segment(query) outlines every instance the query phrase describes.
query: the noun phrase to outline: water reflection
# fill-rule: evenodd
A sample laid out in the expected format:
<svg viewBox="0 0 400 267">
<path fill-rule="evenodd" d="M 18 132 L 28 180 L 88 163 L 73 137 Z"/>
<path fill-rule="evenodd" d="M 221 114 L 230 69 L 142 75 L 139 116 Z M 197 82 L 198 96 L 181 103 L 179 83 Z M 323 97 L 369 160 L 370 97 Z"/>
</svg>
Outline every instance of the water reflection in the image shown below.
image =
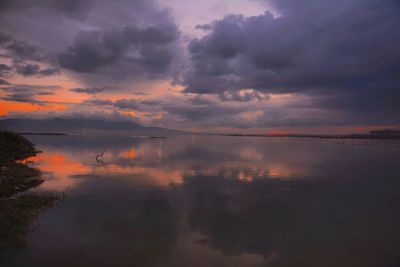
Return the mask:
<svg viewBox="0 0 400 267">
<path fill-rule="evenodd" d="M 192 199 L 188 220 L 190 227 L 206 236 L 204 242 L 228 255 L 239 255 L 245 252 L 261 255 L 271 261 L 269 266 L 394 266 L 398 261 L 400 236 L 398 226 L 400 219 L 398 206 L 392 205 L 400 200 L 397 192 L 386 187 L 386 196 L 382 198 L 377 197 L 377 192 L 370 183 L 371 188 L 359 188 L 359 184 L 348 184 L 344 188 L 342 183 L 314 184 L 300 182 L 268 181 L 244 185 L 235 181 L 221 180 L 217 177 L 189 177 L 185 183 L 186 190 Z"/>
<path fill-rule="evenodd" d="M 80 181 L 73 178 L 73 175 L 87 173 L 91 173 L 91 167 L 83 164 L 77 160 L 74 160 L 72 156 L 67 154 L 62 154 L 62 152 L 44 152 L 34 157 L 29 158 L 28 160 L 38 166 L 45 175 L 47 181 L 42 185 L 42 189 L 54 190 L 61 191 L 76 185 Z"/>
<path fill-rule="evenodd" d="M 58 190 L 68 190 L 68 199 L 42 216 L 37 222 L 39 228 L 30 235 L 30 249 L 9 256 L 4 266 L 80 266 L 368 266 L 397 266 L 400 262 L 400 195 L 398 191 L 400 172 L 397 166 L 400 156 L 398 151 L 379 146 L 365 148 L 338 146 L 316 140 L 307 142 L 281 139 L 201 137 L 173 137 L 161 140 L 125 137 L 78 137 L 72 136 L 45 138 L 36 136 L 31 139 L 46 153 L 34 160 L 34 164 L 48 174 L 48 180 L 41 186 Z M 95 156 L 104 149 L 103 164 L 97 164 Z"/>
</svg>

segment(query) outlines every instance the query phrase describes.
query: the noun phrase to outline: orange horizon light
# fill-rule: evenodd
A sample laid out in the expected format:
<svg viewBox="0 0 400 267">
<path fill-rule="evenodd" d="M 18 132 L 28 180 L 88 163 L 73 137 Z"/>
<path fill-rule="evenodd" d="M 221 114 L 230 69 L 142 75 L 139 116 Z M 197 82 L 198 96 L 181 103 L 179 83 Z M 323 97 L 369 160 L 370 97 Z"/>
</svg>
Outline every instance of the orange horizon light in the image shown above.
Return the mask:
<svg viewBox="0 0 400 267">
<path fill-rule="evenodd" d="M 8 114 L 11 112 L 22 112 L 43 111 L 61 111 L 66 109 L 66 106 L 63 104 L 45 104 L 41 105 L 32 103 L 24 102 L 19 102 L 0 100 L 0 116 L 10 115 Z"/>
</svg>

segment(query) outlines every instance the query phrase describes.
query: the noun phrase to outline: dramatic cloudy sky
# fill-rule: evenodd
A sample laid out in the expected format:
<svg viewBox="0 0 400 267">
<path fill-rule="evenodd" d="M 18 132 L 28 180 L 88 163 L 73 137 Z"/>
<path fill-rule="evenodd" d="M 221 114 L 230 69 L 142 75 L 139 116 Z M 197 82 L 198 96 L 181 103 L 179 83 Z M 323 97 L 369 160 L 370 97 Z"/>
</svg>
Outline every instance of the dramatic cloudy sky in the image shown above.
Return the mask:
<svg viewBox="0 0 400 267">
<path fill-rule="evenodd" d="M 145 125 L 153 125 L 179 129 L 248 132 L 339 132 L 358 131 L 386 127 L 399 127 L 400 121 L 400 0 L 204 0 L 200 1 L 174 0 L 1 0 L 0 8 L 0 116 L 4 118 L 19 117 L 39 118 L 48 117 L 87 117 L 138 121 Z"/>
</svg>

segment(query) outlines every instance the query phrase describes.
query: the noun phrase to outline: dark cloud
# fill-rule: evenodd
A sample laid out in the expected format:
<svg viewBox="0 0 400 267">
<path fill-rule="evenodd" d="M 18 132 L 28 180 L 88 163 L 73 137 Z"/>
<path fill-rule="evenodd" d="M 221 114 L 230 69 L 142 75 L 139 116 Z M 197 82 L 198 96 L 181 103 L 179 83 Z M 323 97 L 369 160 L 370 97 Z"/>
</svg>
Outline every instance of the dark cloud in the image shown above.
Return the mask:
<svg viewBox="0 0 400 267">
<path fill-rule="evenodd" d="M 10 84 L 7 80 L 1 79 L 0 80 L 0 85 L 10 85 Z"/>
<path fill-rule="evenodd" d="M 239 114 L 250 110 L 255 107 L 250 102 L 248 106 L 236 106 L 224 105 L 225 102 L 219 102 L 217 98 L 209 98 L 197 95 L 184 97 L 174 96 L 175 97 L 168 96 L 146 100 L 124 98 L 113 101 L 104 99 L 95 98 L 87 100 L 84 102 L 92 105 L 111 107 L 120 110 L 135 111 L 148 113 L 153 116 L 162 112 L 170 119 L 186 123 L 192 123 L 200 125 L 217 126 L 221 126 L 221 122 L 225 127 L 226 124 L 234 122 Z M 239 116 L 236 120 L 241 120 Z M 242 123 L 236 122 L 234 124 L 240 124 Z"/>
<path fill-rule="evenodd" d="M 16 66 L 16 72 L 21 75 L 26 76 L 31 76 L 35 75 L 39 72 L 40 68 L 40 66 L 35 64 L 29 64 L 25 65 L 20 65 Z"/>
<path fill-rule="evenodd" d="M 0 32 L 0 44 L 8 43 L 8 42 L 12 40 L 12 39 L 11 35 L 10 35 Z"/>
<path fill-rule="evenodd" d="M 295 93 L 317 97 L 313 103 L 314 107 L 319 107 L 335 111 L 346 110 L 366 116 L 371 108 L 381 111 L 374 116 L 391 116 L 392 122 L 399 122 L 400 98 L 400 77 L 396 74 L 400 72 L 400 32 L 396 29 L 400 27 L 399 6 L 398 1 L 361 0 L 317 1 L 274 0 L 270 2 L 282 16 L 276 18 L 268 11 L 264 15 L 251 17 L 229 16 L 213 23 L 211 31 L 204 37 L 192 40 L 188 46 L 193 68 L 184 75 L 185 93 L 216 94 L 223 97 L 226 91 L 231 97 L 237 91 L 250 88 L 261 92 L 278 94 Z"/>
<path fill-rule="evenodd" d="M 178 31 L 175 25 L 172 24 L 168 25 L 160 25 L 156 27 L 153 26 L 140 29 L 134 26 L 127 26 L 121 30 L 105 32 L 93 31 L 84 31 L 79 33 L 75 40 L 74 45 L 69 48 L 67 52 L 60 54 L 59 58 L 59 62 L 61 66 L 72 70 L 76 72 L 89 73 L 93 73 L 100 72 L 108 67 L 116 67 L 116 65 L 123 67 L 120 71 L 130 73 L 130 75 L 157 74 L 165 72 L 172 62 L 175 52 L 170 46 L 179 36 Z"/>
<path fill-rule="evenodd" d="M 84 72 L 88 73 L 93 72 L 100 67 L 103 66 L 111 65 L 117 61 L 120 52 L 120 48 L 115 46 L 113 47 L 107 47 L 103 42 L 102 33 L 93 31 L 91 32 L 82 32 L 76 37 L 74 46 L 70 47 L 67 52 L 63 53 L 59 56 L 59 62 L 61 66 L 72 70 L 78 72 Z"/>
<path fill-rule="evenodd" d="M 111 109 L 143 112 L 153 117 L 162 112 L 163 116 L 161 119 L 154 119 L 154 123 L 161 123 L 159 122 L 172 123 L 180 127 L 202 127 L 206 128 L 221 127 L 229 127 L 245 129 L 252 128 L 275 127 L 312 127 L 326 125 L 351 125 L 352 121 L 341 114 L 293 103 L 279 107 L 269 104 L 268 97 L 263 95 L 262 99 L 254 98 L 250 100 L 244 95 L 240 96 L 240 100 L 235 100 L 230 97 L 226 100 L 221 101 L 220 96 L 200 95 L 187 95 L 185 96 L 166 96 L 146 100 L 134 99 L 121 99 L 113 101 L 109 100 L 96 98 L 87 100 L 83 103 L 98 106 L 105 106 Z"/>
<path fill-rule="evenodd" d="M 167 76 L 174 61 L 178 54 L 179 44 L 179 30 L 170 14 L 165 10 L 157 6 L 151 1 L 119 1 L 109 8 L 118 9 L 119 13 L 132 11 L 127 18 L 121 17 L 121 20 L 112 27 L 106 26 L 101 28 L 101 30 L 80 30 L 73 40 L 73 44 L 69 46 L 66 50 L 58 55 L 58 61 L 61 66 L 74 72 L 80 74 L 90 74 L 94 77 L 100 76 L 112 79 L 131 78 L 131 79 L 142 78 L 149 79 L 165 77 Z M 94 14 L 107 12 L 101 9 L 106 7 L 105 1 L 99 8 L 93 10 Z"/>
<path fill-rule="evenodd" d="M 41 69 L 38 73 L 39 75 L 46 76 L 56 75 L 60 74 L 60 69 L 58 68 L 44 68 L 46 69 Z"/>
<path fill-rule="evenodd" d="M 191 104 L 196 105 L 212 105 L 216 104 L 216 102 L 210 99 L 203 97 L 201 95 L 197 95 L 191 99 Z"/>
<path fill-rule="evenodd" d="M 11 76 L 14 74 L 25 76 L 47 76 L 56 75 L 60 73 L 60 69 L 57 67 L 51 67 L 43 68 L 36 64 L 29 63 L 25 63 L 26 61 L 41 62 L 47 65 L 51 64 L 48 56 L 44 49 L 40 47 L 29 42 L 16 39 L 11 35 L 2 33 L 0 31 L 0 47 L 6 52 L 1 56 L 12 59 L 12 65 L 10 66 L 4 64 L 0 64 L 0 76 Z"/>
<path fill-rule="evenodd" d="M 111 87 L 92 87 L 88 88 L 72 88 L 68 90 L 76 93 L 93 94 L 93 95 L 104 91 L 110 88 Z"/>
<path fill-rule="evenodd" d="M 25 102 L 39 104 L 45 104 L 45 102 L 36 99 L 37 96 L 52 95 L 57 90 L 61 88 L 58 86 L 37 86 L 25 85 L 11 85 L 7 87 L 4 87 L 0 89 L 4 94 L 1 99 L 9 101 L 21 102 Z"/>
<path fill-rule="evenodd" d="M 34 75 L 43 76 L 47 76 L 56 75 L 60 74 L 60 70 L 57 68 L 48 68 L 42 69 L 39 65 L 35 64 L 28 64 L 24 65 L 20 64 L 16 64 L 14 67 L 17 74 L 19 74 L 23 76 L 36 76 Z"/>
<path fill-rule="evenodd" d="M 241 112 L 242 108 L 227 106 L 220 105 L 216 103 L 207 105 L 192 105 L 189 103 L 183 103 L 178 105 L 171 103 L 165 103 L 163 106 L 163 110 L 169 113 L 169 114 L 178 116 L 189 122 L 201 123 L 207 125 L 213 124 L 213 126 L 217 126 L 220 122 L 224 120 L 229 116 L 233 116 Z"/>
<path fill-rule="evenodd" d="M 11 72 L 13 68 L 12 67 L 5 64 L 0 64 L 0 77 L 4 77 L 9 75 Z"/>
<path fill-rule="evenodd" d="M 255 100 L 259 100 L 260 101 L 269 99 L 268 95 L 263 95 L 262 93 L 249 89 L 251 90 L 233 91 L 228 91 L 222 92 L 219 96 L 222 101 L 230 101 L 247 102 Z"/>
<path fill-rule="evenodd" d="M 141 102 L 143 105 L 152 106 L 156 106 L 161 104 L 161 101 L 155 100 L 145 100 Z"/>
<path fill-rule="evenodd" d="M 3 1 L 0 5 L 0 21 L 3 33 L 0 34 L 0 44 L 5 50 L 9 58 L 28 61 L 39 61 L 30 63 L 46 62 L 54 68 L 59 67 L 71 70 L 73 75 L 87 84 L 95 87 L 101 79 L 105 82 L 141 79 L 150 79 L 169 78 L 171 67 L 178 54 L 179 46 L 179 30 L 168 10 L 159 6 L 155 1 L 137 0 L 118 0 L 114 1 L 98 0 L 64 0 L 46 1 L 17 0 L 15 1 Z M 32 66 L 27 66 L 27 72 L 34 71 Z M 49 69 L 42 74 L 51 74 Z"/>
<path fill-rule="evenodd" d="M 13 63 L 22 63 L 25 61 L 31 61 L 44 62 L 48 63 L 51 61 L 49 56 L 45 49 L 31 42 L 30 42 L 16 38 L 13 35 L 1 32 L 0 33 L 0 47 L 4 52 L 1 57 L 10 58 L 13 60 Z"/>
<path fill-rule="evenodd" d="M 72 16 L 70 17 L 80 18 L 87 14 L 90 10 L 91 5 L 90 1 L 82 0 L 43 0 L 39 1 L 25 0 L 2 0 L 0 3 L 0 13 L 25 13 L 36 9 L 43 10 L 47 12 L 54 12 L 57 14 L 62 14 L 66 16 Z"/>
<path fill-rule="evenodd" d="M 114 107 L 118 107 L 117 108 L 130 110 L 141 111 L 143 110 L 143 108 L 142 104 L 138 101 L 134 99 L 121 99 L 114 102 Z"/>
<path fill-rule="evenodd" d="M 11 93 L 13 94 L 8 94 L 5 96 L 1 98 L 3 100 L 16 102 L 33 103 L 37 103 L 37 100 L 35 99 L 33 94 L 29 94 Z"/>
<path fill-rule="evenodd" d="M 5 46 L 5 49 L 10 53 L 9 56 L 16 59 L 29 60 L 41 61 L 45 61 L 46 57 L 45 53 L 42 48 L 29 42 L 25 41 L 17 40 L 13 40 L 13 41 Z"/>
<path fill-rule="evenodd" d="M 135 99 L 119 99 L 115 101 L 114 101 L 103 99 L 94 98 L 92 99 L 87 100 L 83 103 L 86 103 L 99 106 L 108 106 L 122 110 L 137 111 L 146 112 L 144 111 L 154 112 L 158 109 L 153 106 L 158 104 L 159 106 L 160 102 L 154 101 L 143 101 Z"/>
<path fill-rule="evenodd" d="M 85 101 L 84 103 L 86 103 L 99 106 L 109 106 L 113 105 L 113 101 L 109 100 L 100 99 L 94 98 L 96 99 L 90 99 Z"/>
<path fill-rule="evenodd" d="M 212 25 L 208 24 L 203 24 L 201 25 L 196 25 L 195 29 L 198 29 L 206 31 L 211 30 L 213 29 Z"/>
</svg>

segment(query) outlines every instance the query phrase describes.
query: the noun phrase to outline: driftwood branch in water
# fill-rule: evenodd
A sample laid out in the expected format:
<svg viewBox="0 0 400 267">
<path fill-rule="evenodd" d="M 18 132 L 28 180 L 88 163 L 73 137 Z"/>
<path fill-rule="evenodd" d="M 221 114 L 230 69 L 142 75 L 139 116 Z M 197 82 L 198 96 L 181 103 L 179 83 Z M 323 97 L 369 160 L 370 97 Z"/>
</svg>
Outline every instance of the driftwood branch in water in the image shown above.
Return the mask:
<svg viewBox="0 0 400 267">
<path fill-rule="evenodd" d="M 103 164 L 104 163 L 101 159 L 102 155 L 103 156 L 105 152 L 105 147 L 104 147 L 102 152 L 101 153 L 96 155 L 96 159 L 97 163 Z"/>
</svg>

